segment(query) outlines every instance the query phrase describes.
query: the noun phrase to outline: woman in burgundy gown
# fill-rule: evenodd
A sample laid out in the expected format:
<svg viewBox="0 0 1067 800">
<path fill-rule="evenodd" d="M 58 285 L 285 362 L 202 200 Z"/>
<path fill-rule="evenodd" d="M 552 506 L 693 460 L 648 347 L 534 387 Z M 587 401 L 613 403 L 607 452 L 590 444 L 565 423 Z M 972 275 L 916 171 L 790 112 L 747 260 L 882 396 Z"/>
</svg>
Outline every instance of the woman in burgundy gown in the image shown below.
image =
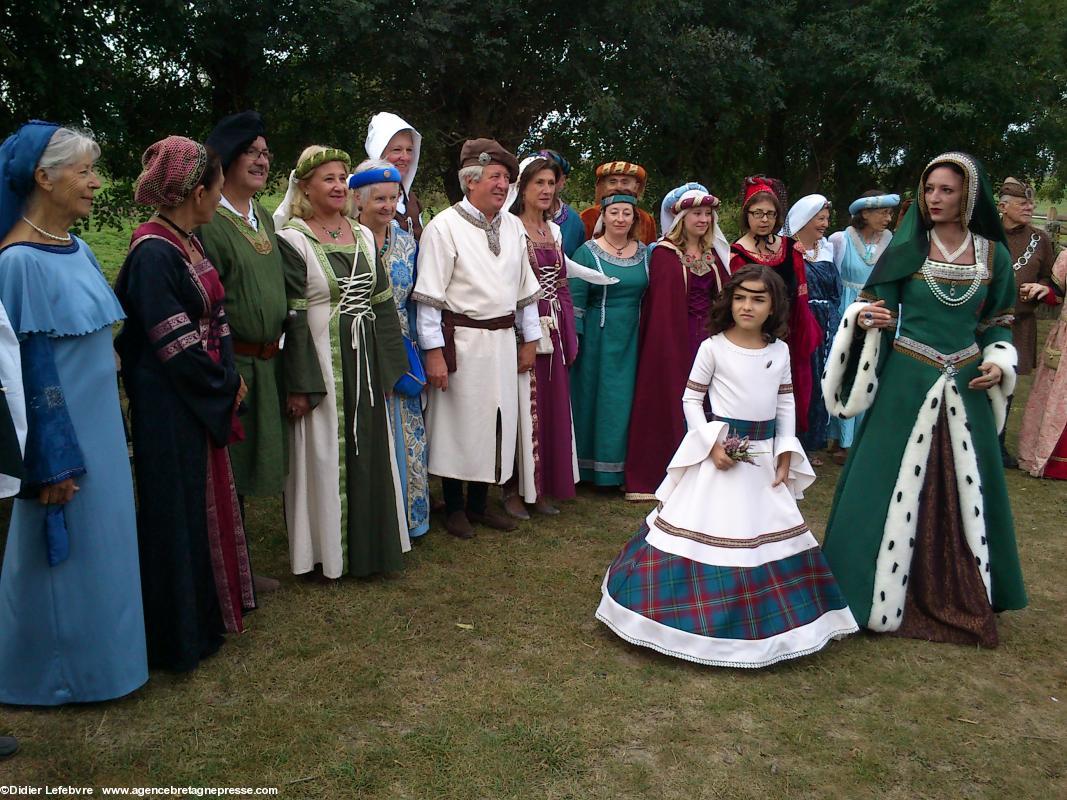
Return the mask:
<svg viewBox="0 0 1067 800">
<path fill-rule="evenodd" d="M 669 192 L 661 207 L 661 221 L 665 234 L 653 247 L 649 270 L 649 285 L 642 302 L 639 333 L 637 373 L 625 464 L 626 500 L 639 501 L 652 500 L 673 454 L 687 431 L 680 401 L 698 349 L 706 338 L 709 307 L 728 278 L 729 244 L 718 225 L 718 200 L 700 184 L 688 183 Z"/>
</svg>

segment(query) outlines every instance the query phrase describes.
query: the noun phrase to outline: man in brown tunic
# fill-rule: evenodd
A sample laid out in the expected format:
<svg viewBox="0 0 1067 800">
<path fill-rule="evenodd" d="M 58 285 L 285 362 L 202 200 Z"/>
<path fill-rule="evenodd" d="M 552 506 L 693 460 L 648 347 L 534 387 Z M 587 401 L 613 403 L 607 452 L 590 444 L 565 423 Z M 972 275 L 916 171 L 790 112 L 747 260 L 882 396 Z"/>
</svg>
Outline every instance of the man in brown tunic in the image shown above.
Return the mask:
<svg viewBox="0 0 1067 800">
<path fill-rule="evenodd" d="M 1035 209 L 1033 188 L 1016 178 L 1007 177 L 1000 187 L 999 206 L 1013 264 L 1014 275 L 1018 290 L 1012 327 L 1013 341 L 1018 354 L 1018 374 L 1027 375 L 1036 367 L 1037 349 L 1037 320 L 1035 314 L 1038 304 L 1044 302 L 1055 304 L 1055 296 L 1052 290 L 1051 271 L 1055 256 L 1055 249 L 1048 234 L 1030 224 Z M 1004 448 L 1004 433 L 1001 433 L 1002 455 L 1006 467 L 1017 467 L 1017 462 Z"/>
</svg>

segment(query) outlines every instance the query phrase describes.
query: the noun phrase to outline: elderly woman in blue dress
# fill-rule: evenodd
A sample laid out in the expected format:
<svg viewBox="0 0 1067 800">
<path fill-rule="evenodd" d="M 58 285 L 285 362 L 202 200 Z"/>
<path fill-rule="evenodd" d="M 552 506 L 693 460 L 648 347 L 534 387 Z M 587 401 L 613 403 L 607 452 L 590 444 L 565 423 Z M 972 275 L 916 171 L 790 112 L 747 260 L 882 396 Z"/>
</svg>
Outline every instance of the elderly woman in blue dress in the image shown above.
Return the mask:
<svg viewBox="0 0 1067 800">
<path fill-rule="evenodd" d="M 812 376 L 820 376 L 840 320 L 840 280 L 834 260 L 834 248 L 824 236 L 830 224 L 831 202 L 822 194 L 811 194 L 797 200 L 788 211 L 782 234 L 793 238 L 805 261 L 808 291 L 808 304 L 822 332 L 822 339 L 811 355 Z M 808 412 L 807 430 L 800 434 L 801 441 L 808 454 L 826 447 L 829 415 L 822 397 L 821 387 L 816 379 L 813 383 Z M 821 466 L 823 462 L 817 455 L 811 455 L 812 466 Z"/>
<path fill-rule="evenodd" d="M 30 706 L 102 701 L 124 696 L 145 683 L 148 677 L 132 480 L 119 402 L 111 326 L 125 316 L 90 249 L 68 229 L 91 212 L 94 192 L 101 186 L 94 170 L 100 147 L 86 134 L 36 120 L 23 126 L 0 146 L 0 296 L 20 345 L 27 418 L 24 480 L 13 510 L 0 581 L 0 702 Z"/>
<path fill-rule="evenodd" d="M 373 233 L 377 253 L 389 277 L 401 329 L 410 359 L 417 360 L 421 358 L 414 340 L 416 306 L 408 301 L 414 286 L 417 244 L 414 234 L 404 229 L 395 217 L 403 186 L 401 172 L 387 160 L 369 159 L 359 165 L 349 179 L 349 187 L 356 191 L 360 222 Z M 422 386 L 416 378 L 415 369 L 393 388 L 387 399 L 396 455 L 407 515 L 410 538 L 422 536 L 428 531 L 430 510 L 427 465 L 426 433 L 422 409 Z"/>
<path fill-rule="evenodd" d="M 876 189 L 865 192 L 849 205 L 850 225 L 843 231 L 833 233 L 829 238 L 835 264 L 840 275 L 841 289 L 838 318 L 851 303 L 855 302 L 870 276 L 878 259 L 892 240 L 893 234 L 889 229 L 894 210 L 900 203 L 899 195 L 886 193 Z M 839 466 L 844 464 L 863 417 L 862 413 L 855 417 L 846 419 L 834 416 L 830 418 L 827 437 L 837 445 L 832 458 Z M 827 336 L 833 337 L 836 327 L 827 329 Z"/>
</svg>

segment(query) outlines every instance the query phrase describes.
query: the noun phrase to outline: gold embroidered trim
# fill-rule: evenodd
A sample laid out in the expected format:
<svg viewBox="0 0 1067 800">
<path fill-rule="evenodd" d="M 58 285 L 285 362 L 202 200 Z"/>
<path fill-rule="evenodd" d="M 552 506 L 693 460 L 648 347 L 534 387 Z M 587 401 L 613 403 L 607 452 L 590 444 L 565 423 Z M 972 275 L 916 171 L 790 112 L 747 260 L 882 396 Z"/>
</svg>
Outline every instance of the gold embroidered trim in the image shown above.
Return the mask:
<svg viewBox="0 0 1067 800">
<path fill-rule="evenodd" d="M 698 383 L 692 380 L 687 380 L 686 384 L 686 388 L 695 391 L 704 393 L 708 391 L 710 385 L 702 384 Z"/>
<path fill-rule="evenodd" d="M 782 384 L 779 386 L 778 393 L 779 395 L 784 394 L 793 394 L 793 384 Z"/>
</svg>

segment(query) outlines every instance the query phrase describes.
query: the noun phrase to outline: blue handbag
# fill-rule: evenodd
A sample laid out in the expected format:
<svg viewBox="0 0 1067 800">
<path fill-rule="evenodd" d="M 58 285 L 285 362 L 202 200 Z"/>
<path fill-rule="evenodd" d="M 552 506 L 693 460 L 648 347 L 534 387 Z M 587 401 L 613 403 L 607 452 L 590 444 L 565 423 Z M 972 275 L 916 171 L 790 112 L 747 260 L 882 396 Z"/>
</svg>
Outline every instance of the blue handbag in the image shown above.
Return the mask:
<svg viewBox="0 0 1067 800">
<path fill-rule="evenodd" d="M 408 371 L 398 379 L 394 387 L 394 392 L 409 397 L 418 397 L 422 392 L 427 382 L 426 375 L 417 347 L 412 340 L 405 336 L 403 338 L 408 360 Z"/>
</svg>

